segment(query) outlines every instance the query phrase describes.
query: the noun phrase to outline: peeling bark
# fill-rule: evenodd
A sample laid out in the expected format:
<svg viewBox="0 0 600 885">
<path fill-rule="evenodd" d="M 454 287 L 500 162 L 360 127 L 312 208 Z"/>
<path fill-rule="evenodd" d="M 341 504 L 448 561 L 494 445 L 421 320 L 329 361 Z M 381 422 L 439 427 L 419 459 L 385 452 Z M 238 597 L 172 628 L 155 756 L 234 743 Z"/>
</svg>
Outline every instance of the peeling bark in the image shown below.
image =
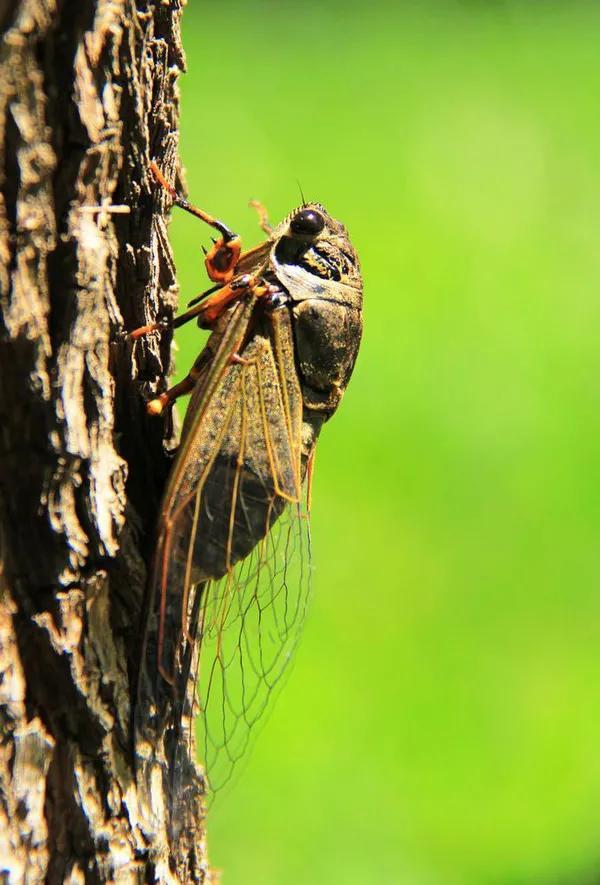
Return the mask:
<svg viewBox="0 0 600 885">
<path fill-rule="evenodd" d="M 0 878 L 10 882 L 209 882 L 202 828 L 201 782 L 192 766 L 187 774 L 191 809 L 175 845 L 167 824 L 168 787 L 160 735 L 151 736 L 141 778 L 133 747 L 132 716 L 140 649 L 146 575 L 161 488 L 168 469 L 172 427 L 145 415 L 143 396 L 163 388 L 171 357 L 168 334 L 131 345 L 123 333 L 175 308 L 177 292 L 163 203 L 147 172 L 153 158 L 172 180 L 177 177 L 178 119 L 177 76 L 185 68 L 179 30 L 182 0 L 0 0 Z"/>
</svg>

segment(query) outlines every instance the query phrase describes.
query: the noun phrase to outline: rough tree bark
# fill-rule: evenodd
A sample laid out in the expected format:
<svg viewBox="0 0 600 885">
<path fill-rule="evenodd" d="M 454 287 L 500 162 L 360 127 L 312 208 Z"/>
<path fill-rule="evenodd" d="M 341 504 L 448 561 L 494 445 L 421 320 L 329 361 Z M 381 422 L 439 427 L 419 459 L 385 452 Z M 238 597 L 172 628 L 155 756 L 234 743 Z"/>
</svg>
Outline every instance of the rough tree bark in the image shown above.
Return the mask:
<svg viewBox="0 0 600 885">
<path fill-rule="evenodd" d="M 202 831 L 201 781 L 192 773 L 188 816 L 174 845 L 167 823 L 168 781 L 159 733 L 146 744 L 144 766 L 136 765 L 132 721 L 143 618 L 143 600 L 157 506 L 168 465 L 169 423 L 146 417 L 142 394 L 162 389 L 171 356 L 168 334 L 131 345 L 122 332 L 175 309 L 176 287 L 162 198 L 148 176 L 151 158 L 176 179 L 178 136 L 177 78 L 184 65 L 179 30 L 182 0 L 0 0 L 0 635 L 0 878 L 10 882 L 193 882 L 209 880 Z"/>
</svg>

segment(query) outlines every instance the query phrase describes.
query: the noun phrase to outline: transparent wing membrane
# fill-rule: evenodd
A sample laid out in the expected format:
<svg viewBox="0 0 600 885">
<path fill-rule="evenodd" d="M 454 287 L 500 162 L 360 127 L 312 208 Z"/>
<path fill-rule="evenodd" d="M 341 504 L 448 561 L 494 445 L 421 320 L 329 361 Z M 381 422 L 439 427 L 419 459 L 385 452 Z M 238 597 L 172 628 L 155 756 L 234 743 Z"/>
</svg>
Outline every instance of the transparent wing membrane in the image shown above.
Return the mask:
<svg viewBox="0 0 600 885">
<path fill-rule="evenodd" d="M 291 322 L 286 306 L 262 317 L 248 335 L 250 323 L 257 323 L 251 303 L 237 305 L 222 336 L 210 345 L 214 353 L 210 367 L 194 392 L 186 420 L 180 450 L 171 475 L 162 514 L 154 576 L 157 639 L 155 649 L 157 668 L 163 679 L 174 687 L 183 718 L 189 679 L 197 678 L 198 748 L 213 793 L 228 780 L 287 665 L 298 640 L 310 591 L 310 544 L 307 506 L 303 498 L 304 461 L 301 448 L 302 400 L 295 366 Z M 192 734 L 180 744 L 191 753 Z"/>
<path fill-rule="evenodd" d="M 222 788 L 232 775 L 236 763 L 243 755 L 247 747 L 252 727 L 259 721 L 274 690 L 283 676 L 299 638 L 310 593 L 310 546 L 308 518 L 302 504 L 288 505 L 274 526 L 247 558 L 218 582 L 210 582 L 204 591 L 201 619 L 202 646 L 198 684 L 198 698 L 200 717 L 198 724 L 199 750 L 205 765 L 210 789 L 215 792 Z"/>
</svg>

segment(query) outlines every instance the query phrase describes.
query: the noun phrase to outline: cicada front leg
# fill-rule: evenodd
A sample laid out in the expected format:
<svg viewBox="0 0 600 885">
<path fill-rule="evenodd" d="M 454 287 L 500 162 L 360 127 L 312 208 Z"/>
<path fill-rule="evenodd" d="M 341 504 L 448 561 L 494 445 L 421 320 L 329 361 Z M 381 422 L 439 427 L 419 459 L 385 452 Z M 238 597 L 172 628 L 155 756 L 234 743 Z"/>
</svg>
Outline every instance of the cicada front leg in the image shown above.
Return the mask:
<svg viewBox="0 0 600 885">
<path fill-rule="evenodd" d="M 206 271 L 210 279 L 215 282 L 224 285 L 232 281 L 241 252 L 241 239 L 222 222 L 200 209 L 189 203 L 164 177 L 153 161 L 150 166 L 150 170 L 158 182 L 169 194 L 176 205 L 218 230 L 221 235 L 220 239 L 215 241 L 211 249 L 206 253 L 205 260 Z"/>
<path fill-rule="evenodd" d="M 169 328 L 174 329 L 196 317 L 201 328 L 212 329 L 225 311 L 240 298 L 250 295 L 259 298 L 269 294 L 272 287 L 257 274 L 241 273 L 234 277 L 241 252 L 241 241 L 239 236 L 233 232 L 223 223 L 202 210 L 190 204 L 164 177 L 154 162 L 150 164 L 150 170 L 158 182 L 170 195 L 175 205 L 191 213 L 219 231 L 221 236 L 206 255 L 205 263 L 208 276 L 216 285 L 190 302 L 188 310 L 171 321 L 162 320 L 140 327 L 129 333 L 129 340 L 135 340 L 152 332 Z M 148 402 L 147 410 L 150 415 L 159 415 L 178 398 L 192 391 L 204 366 L 202 353 L 184 380 Z M 260 207 L 259 212 L 263 229 L 270 230 L 264 209 Z M 240 360 L 237 349 L 241 344 L 241 340 L 231 355 L 232 361 Z"/>
</svg>

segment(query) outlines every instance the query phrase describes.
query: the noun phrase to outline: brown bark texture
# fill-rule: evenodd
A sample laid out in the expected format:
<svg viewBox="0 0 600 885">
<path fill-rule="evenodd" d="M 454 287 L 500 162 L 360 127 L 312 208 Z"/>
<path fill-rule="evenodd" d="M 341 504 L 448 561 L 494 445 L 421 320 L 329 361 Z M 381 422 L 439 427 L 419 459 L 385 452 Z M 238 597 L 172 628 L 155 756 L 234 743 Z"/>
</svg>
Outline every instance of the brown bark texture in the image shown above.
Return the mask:
<svg viewBox="0 0 600 885">
<path fill-rule="evenodd" d="M 161 489 L 168 469 L 172 426 L 145 413 L 143 398 L 163 388 L 170 361 L 170 335 L 151 336 L 132 345 L 124 332 L 174 311 L 177 295 L 173 263 L 166 233 L 165 202 L 148 173 L 151 159 L 173 180 L 177 178 L 178 118 L 177 78 L 185 65 L 179 31 L 182 0 L 0 0 L 0 880 L 12 883 L 209 882 L 203 834 L 202 782 L 192 764 L 188 773 L 186 810 L 174 838 L 167 811 L 171 786 L 159 718 L 134 741 L 133 712 L 143 635 L 145 586 Z"/>
</svg>

